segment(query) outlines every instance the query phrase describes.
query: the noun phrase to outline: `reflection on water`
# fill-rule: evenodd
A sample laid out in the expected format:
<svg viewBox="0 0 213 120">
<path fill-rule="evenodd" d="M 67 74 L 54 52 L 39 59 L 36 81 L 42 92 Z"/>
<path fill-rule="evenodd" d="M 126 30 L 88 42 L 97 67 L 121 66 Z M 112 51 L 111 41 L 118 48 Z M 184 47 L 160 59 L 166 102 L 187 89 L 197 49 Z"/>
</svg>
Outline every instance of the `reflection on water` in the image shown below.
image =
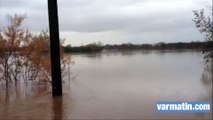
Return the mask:
<svg viewBox="0 0 213 120">
<path fill-rule="evenodd" d="M 206 65 L 205 63 L 204 70 L 204 71 L 202 75 L 201 80 L 206 89 L 206 95 L 207 93 L 206 97 L 203 97 L 203 101 L 206 101 L 211 100 L 212 103 L 212 97 L 213 93 L 212 86 L 213 82 L 212 84 L 213 80 L 213 74 L 212 76 L 213 68 L 213 63 L 207 63 Z"/>
<path fill-rule="evenodd" d="M 212 91 L 210 88 L 212 88 L 212 74 L 213 68 L 212 67 L 212 63 L 206 63 L 204 67 L 204 71 L 201 78 L 202 83 L 203 83 L 208 89 L 209 87 L 209 92 L 213 92 Z"/>
<path fill-rule="evenodd" d="M 53 113 L 54 119 L 55 120 L 63 119 L 63 111 L 64 113 L 63 108 L 63 98 L 61 97 L 54 97 L 52 100 L 53 104 L 52 102 L 53 106 L 52 104 L 52 108 L 54 115 Z"/>
<path fill-rule="evenodd" d="M 50 114 L 46 114 L 46 110 L 48 110 L 51 103 L 46 101 L 47 100 L 51 97 L 49 96 L 51 93 L 49 85 L 45 84 L 47 85 L 30 84 L 26 85 L 21 83 L 16 85 L 12 84 L 11 84 L 7 87 L 1 86 L 0 91 L 0 107 L 1 105 L 0 112 L 0 119 L 33 119 L 46 118 L 50 118 L 51 116 Z"/>
<path fill-rule="evenodd" d="M 212 84 L 213 78 L 212 74 L 213 70 L 212 62 L 208 62 L 210 63 L 206 63 L 203 68 L 203 72 L 201 78 L 201 83 L 205 86 L 202 86 L 206 88 L 205 89 L 206 92 L 199 97 L 198 101 L 210 101 L 210 103 L 213 103 L 212 100 L 213 95 Z M 202 113 L 196 113 L 196 115 L 200 117 L 204 117 L 206 115 Z M 212 114 L 211 117 L 212 119 Z M 212 104 L 210 105 L 212 106 Z M 212 107 L 210 108 L 212 109 Z"/>
<path fill-rule="evenodd" d="M 52 97 L 50 84 L 39 85 L 35 83 L 28 83 L 28 85 L 21 83 L 17 85 L 12 84 L 7 88 L 3 85 L 0 86 L 0 119 L 73 119 L 183 119 L 211 119 L 212 117 L 211 113 L 155 113 L 155 105 L 156 101 L 210 101 L 212 104 L 212 67 L 204 66 L 203 63 L 201 52 L 191 51 L 181 51 L 177 52 L 173 51 L 165 51 L 161 52 L 157 51 L 128 51 L 124 52 L 120 52 L 96 54 L 80 54 L 71 56 L 75 62 L 73 68 L 73 72 L 79 71 L 77 78 L 73 81 L 65 82 L 63 85 L 63 97 Z"/>
</svg>

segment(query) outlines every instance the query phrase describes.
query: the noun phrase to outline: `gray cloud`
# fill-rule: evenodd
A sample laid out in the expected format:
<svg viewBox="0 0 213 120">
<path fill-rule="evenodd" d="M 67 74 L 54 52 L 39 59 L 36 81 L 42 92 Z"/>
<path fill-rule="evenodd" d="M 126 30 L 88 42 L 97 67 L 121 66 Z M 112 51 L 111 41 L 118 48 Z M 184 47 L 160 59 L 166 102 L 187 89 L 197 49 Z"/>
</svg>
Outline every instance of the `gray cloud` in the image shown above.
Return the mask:
<svg viewBox="0 0 213 120">
<path fill-rule="evenodd" d="M 60 31 L 83 33 L 101 33 L 110 31 L 117 32 L 121 35 L 120 32 L 125 33 L 126 39 L 132 39 L 134 38 L 138 40 L 143 37 L 149 35 L 156 36 L 156 39 L 161 33 L 166 40 L 169 37 L 175 36 L 175 34 L 181 35 L 190 34 L 198 34 L 195 30 L 194 24 L 192 21 L 193 15 L 192 10 L 199 9 L 202 7 L 202 0 L 58 0 L 59 14 L 60 27 Z M 6 20 L 4 16 L 10 14 L 21 13 L 19 14 L 27 13 L 27 17 L 25 25 L 32 31 L 40 31 L 48 28 L 48 21 L 47 0 L 1 0 L 0 9 L 0 20 L 1 24 L 6 24 Z M 185 30 L 185 33 L 181 32 Z M 132 37 L 133 34 L 136 37 Z M 147 39 L 150 37 L 146 37 Z"/>
<path fill-rule="evenodd" d="M 68 8 L 61 7 L 59 6 L 60 10 L 59 15 L 60 13 L 61 30 L 64 31 L 90 32 L 114 31 L 115 30 L 124 30 L 137 32 L 137 31 L 141 32 L 154 31 L 152 32 L 161 31 L 167 31 L 173 29 L 181 29 L 178 27 L 193 27 L 188 25 L 189 22 L 191 22 L 192 16 L 188 16 L 193 13 L 191 12 L 193 8 L 189 5 L 183 5 L 182 10 L 177 7 L 173 9 L 171 8 L 165 9 L 164 7 L 163 10 L 159 4 L 159 6 L 151 7 L 152 3 L 142 1 L 135 1 L 131 3 L 131 0 L 127 0 L 120 3 L 116 0 L 114 2 L 107 0 L 109 2 L 100 2 L 104 0 L 100 0 L 95 4 L 92 2 L 86 6 L 82 7 L 82 6 L 78 7 Z M 183 1 L 178 3 L 185 3 Z M 182 26 L 184 24 L 187 26 Z M 188 10 L 186 13 L 186 9 Z M 159 0 L 164 1 L 166 0 Z"/>
</svg>

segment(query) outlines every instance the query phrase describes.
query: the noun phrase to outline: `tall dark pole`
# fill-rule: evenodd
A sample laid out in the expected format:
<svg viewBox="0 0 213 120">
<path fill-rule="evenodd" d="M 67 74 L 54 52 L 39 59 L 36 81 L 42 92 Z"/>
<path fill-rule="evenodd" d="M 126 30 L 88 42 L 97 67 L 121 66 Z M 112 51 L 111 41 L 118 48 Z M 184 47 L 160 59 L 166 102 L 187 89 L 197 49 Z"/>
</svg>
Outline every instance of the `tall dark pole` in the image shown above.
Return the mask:
<svg viewBox="0 0 213 120">
<path fill-rule="evenodd" d="M 57 5 L 57 0 L 48 0 L 48 5 L 49 21 L 50 39 L 50 43 L 51 57 L 51 61 L 52 79 L 52 95 L 55 96 L 62 96 L 62 87 L 61 76 L 60 59 L 60 51 L 59 34 L 58 16 Z"/>
</svg>

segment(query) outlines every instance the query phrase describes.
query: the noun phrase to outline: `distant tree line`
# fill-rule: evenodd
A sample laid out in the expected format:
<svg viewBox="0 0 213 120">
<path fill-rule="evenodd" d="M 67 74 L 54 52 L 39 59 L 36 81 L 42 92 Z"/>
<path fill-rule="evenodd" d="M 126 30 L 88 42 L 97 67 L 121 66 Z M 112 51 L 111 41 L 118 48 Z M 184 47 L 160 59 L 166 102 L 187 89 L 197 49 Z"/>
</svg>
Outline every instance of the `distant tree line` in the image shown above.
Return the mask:
<svg viewBox="0 0 213 120">
<path fill-rule="evenodd" d="M 186 42 L 168 43 L 161 42 L 154 44 L 138 44 L 126 43 L 118 45 L 108 45 L 110 44 L 105 45 L 94 43 L 89 44 L 84 46 L 74 47 L 73 47 L 70 45 L 65 46 L 63 47 L 65 52 L 69 53 L 84 52 L 99 52 L 103 50 L 163 50 L 168 49 L 172 50 L 181 49 L 195 49 L 199 50 L 208 49 L 212 49 L 212 45 L 213 43 L 212 41 L 208 41 L 206 42 Z"/>
<path fill-rule="evenodd" d="M 73 47 L 70 45 L 64 46 L 63 48 L 64 52 L 69 53 L 78 53 L 93 52 L 98 52 L 103 50 L 103 47 L 101 42 L 97 42 L 99 43 L 92 43 L 87 45 L 83 45 L 78 47 Z"/>
</svg>

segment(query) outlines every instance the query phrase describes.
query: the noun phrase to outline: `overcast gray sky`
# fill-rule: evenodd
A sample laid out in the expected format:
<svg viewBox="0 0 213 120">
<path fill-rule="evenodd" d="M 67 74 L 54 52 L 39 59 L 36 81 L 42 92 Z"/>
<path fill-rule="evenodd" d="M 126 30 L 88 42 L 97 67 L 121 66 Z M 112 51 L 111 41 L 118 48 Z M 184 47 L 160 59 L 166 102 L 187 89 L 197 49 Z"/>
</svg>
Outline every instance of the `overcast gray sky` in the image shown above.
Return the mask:
<svg viewBox="0 0 213 120">
<path fill-rule="evenodd" d="M 135 44 L 165 42 L 180 42 L 199 41 L 203 40 L 202 36 L 195 27 L 193 20 L 193 14 L 192 10 L 199 10 L 206 7 L 205 5 L 212 0 L 58 0 L 58 6 L 60 30 L 60 37 L 66 39 L 65 43 L 75 46 L 100 41 L 105 44 L 118 44 L 130 42 Z M 27 14 L 27 18 L 25 21 L 25 26 L 34 32 L 38 32 L 44 29 L 48 29 L 48 21 L 47 0 L 0 0 L 0 25 L 4 27 L 7 23 L 7 16 L 8 14 L 12 15 L 16 13 L 21 14 Z"/>
</svg>

